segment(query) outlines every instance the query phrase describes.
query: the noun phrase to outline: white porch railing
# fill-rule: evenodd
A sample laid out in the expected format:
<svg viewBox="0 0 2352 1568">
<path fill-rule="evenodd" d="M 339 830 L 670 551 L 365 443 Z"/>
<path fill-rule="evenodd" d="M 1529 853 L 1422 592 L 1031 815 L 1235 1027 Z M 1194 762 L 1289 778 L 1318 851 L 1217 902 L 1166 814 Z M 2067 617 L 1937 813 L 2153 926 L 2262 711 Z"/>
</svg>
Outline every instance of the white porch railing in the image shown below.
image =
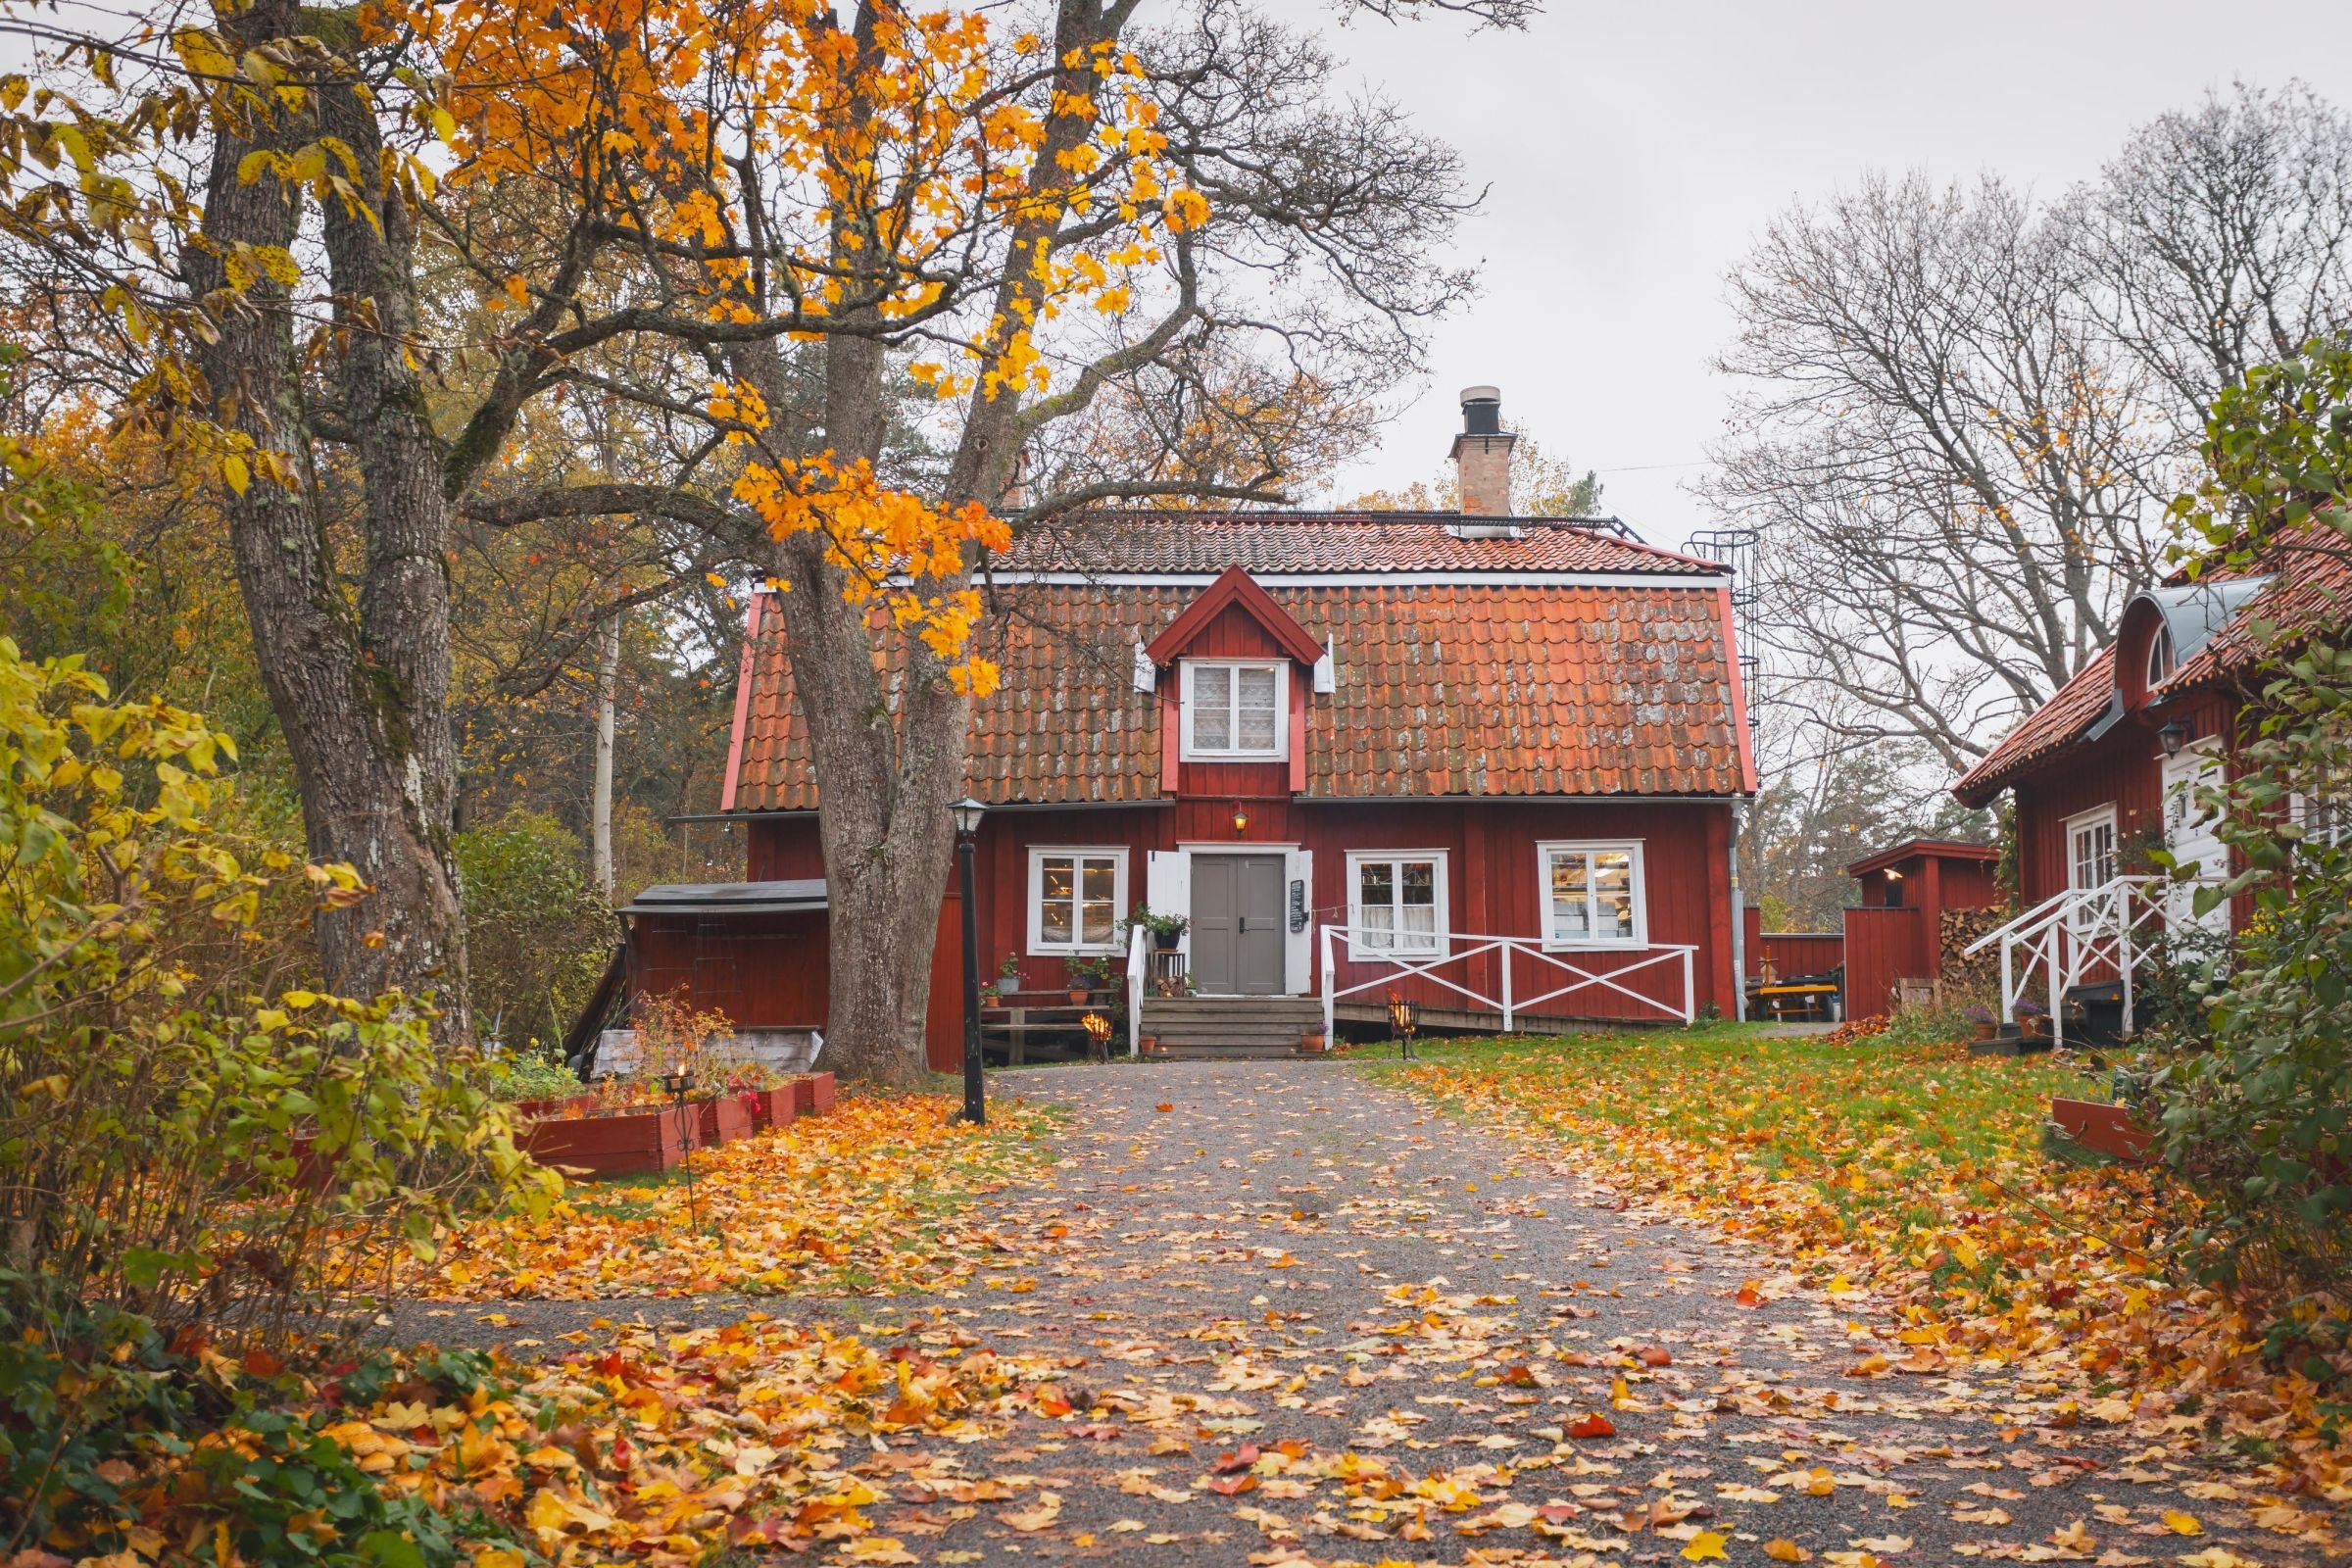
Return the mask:
<svg viewBox="0 0 2352 1568">
<path fill-rule="evenodd" d="M 1127 1031 L 1130 1057 L 1140 1055 L 1140 1024 L 1142 1005 L 1147 984 L 1147 928 L 1139 924 L 1131 929 L 1125 979 L 1127 999 Z"/>
<path fill-rule="evenodd" d="M 2180 884 L 2158 874 L 2118 876 L 2097 887 L 2063 891 L 1969 945 L 1964 954 L 1972 956 L 1998 942 L 2002 958 L 2001 994 L 2004 1018 L 2014 1024 L 2018 1004 L 2038 977 L 2047 993 L 2054 1043 L 2063 1044 L 2065 995 L 2095 973 L 2108 969 L 2121 983 L 2123 1033 L 2132 1033 L 2134 969 L 2156 950 L 2156 941 L 2141 928 L 2165 923 L 2169 906 L 2177 910 L 2194 884 Z"/>
<path fill-rule="evenodd" d="M 1450 934 L 1440 938 L 1438 952 L 1416 952 L 1370 948 L 1363 940 L 1367 929 L 1328 923 L 1320 927 L 1323 1016 L 1327 1039 L 1335 1023 L 1335 1005 L 1340 999 L 1380 988 L 1384 991 L 1403 979 L 1417 978 L 1453 993 L 1480 1007 L 1499 1012 L 1503 1032 L 1517 1032 L 1519 1015 L 1587 989 L 1612 993 L 1687 1025 L 1694 1020 L 1693 945 L 1653 944 L 1624 953 L 1591 950 L 1548 952 L 1539 938 Z M 1660 966 L 1673 973 L 1679 967 L 1680 1006 L 1621 983 L 1622 978 Z M 1468 960 L 1498 953 L 1499 995 L 1488 995 L 1469 984 Z M 1382 968 L 1373 978 L 1344 986 L 1338 984 L 1337 966 L 1341 961 Z M 1459 981 L 1436 971 L 1462 964 Z M 1551 984 L 1564 975 L 1567 983 Z"/>
</svg>

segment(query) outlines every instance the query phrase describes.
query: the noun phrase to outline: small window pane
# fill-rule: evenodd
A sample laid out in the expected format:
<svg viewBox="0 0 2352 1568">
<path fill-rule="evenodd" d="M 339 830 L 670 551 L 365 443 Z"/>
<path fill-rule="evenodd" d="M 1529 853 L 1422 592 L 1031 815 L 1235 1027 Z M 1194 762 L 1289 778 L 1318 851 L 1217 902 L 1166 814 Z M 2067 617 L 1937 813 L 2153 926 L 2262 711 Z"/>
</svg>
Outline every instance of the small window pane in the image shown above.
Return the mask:
<svg viewBox="0 0 2352 1568">
<path fill-rule="evenodd" d="M 1253 752 L 1272 752 L 1277 745 L 1277 730 L 1276 715 L 1270 709 L 1261 710 L 1245 709 L 1239 717 L 1237 750 Z"/>
<path fill-rule="evenodd" d="M 1589 903 L 1589 867 L 1586 856 L 1581 852 L 1553 852 L 1551 858 L 1551 899 L 1554 936 L 1562 940 L 1580 940 L 1589 936 L 1591 928 Z"/>
<path fill-rule="evenodd" d="M 1232 745 L 1231 684 L 1232 670 L 1222 666 L 1198 666 L 1193 669 L 1194 724 L 1193 734 L 1195 746 L 1203 750 L 1230 750 Z"/>
<path fill-rule="evenodd" d="M 1072 896 L 1074 873 L 1072 858 L 1065 857 L 1045 858 L 1042 863 L 1043 898 L 1049 903 L 1059 901 L 1066 904 Z"/>
<path fill-rule="evenodd" d="M 1595 900 L 1598 909 L 1598 930 L 1603 937 L 1619 940 L 1631 940 L 1635 930 L 1630 854 L 1609 852 L 1593 856 Z"/>
<path fill-rule="evenodd" d="M 1434 862 L 1425 860 L 1401 862 L 1401 902 L 1407 906 L 1434 906 L 1435 893 Z"/>
<path fill-rule="evenodd" d="M 1108 944 L 1112 939 L 1115 923 L 1113 905 L 1107 900 L 1098 902 L 1089 900 L 1084 906 L 1084 942 L 1089 945 Z"/>
<path fill-rule="evenodd" d="M 1090 858 L 1085 861 L 1084 880 L 1085 897 L 1090 901 L 1110 901 L 1115 896 L 1115 861 L 1108 858 Z"/>
<path fill-rule="evenodd" d="M 1040 927 L 1042 945 L 1068 946 L 1072 940 L 1072 913 L 1070 905 L 1066 902 L 1049 902 L 1042 904 Z"/>
</svg>

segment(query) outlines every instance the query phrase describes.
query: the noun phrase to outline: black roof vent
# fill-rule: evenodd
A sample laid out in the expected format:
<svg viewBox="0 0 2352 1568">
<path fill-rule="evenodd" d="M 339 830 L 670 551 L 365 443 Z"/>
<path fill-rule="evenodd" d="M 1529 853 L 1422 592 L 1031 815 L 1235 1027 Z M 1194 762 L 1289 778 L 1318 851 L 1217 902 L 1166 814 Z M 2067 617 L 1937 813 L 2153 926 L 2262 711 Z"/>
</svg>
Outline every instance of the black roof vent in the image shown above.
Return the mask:
<svg viewBox="0 0 2352 1568">
<path fill-rule="evenodd" d="M 1495 435 L 1501 433 L 1498 387 L 1488 385 L 1466 387 L 1460 394 L 1464 433 L 1471 435 Z"/>
</svg>

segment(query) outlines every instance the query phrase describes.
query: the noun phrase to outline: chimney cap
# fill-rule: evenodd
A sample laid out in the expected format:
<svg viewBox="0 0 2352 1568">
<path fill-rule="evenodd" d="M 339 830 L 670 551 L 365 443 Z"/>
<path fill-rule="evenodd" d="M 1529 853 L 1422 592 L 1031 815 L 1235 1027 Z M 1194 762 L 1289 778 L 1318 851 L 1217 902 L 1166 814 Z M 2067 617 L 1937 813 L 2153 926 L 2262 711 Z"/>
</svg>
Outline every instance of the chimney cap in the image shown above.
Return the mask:
<svg viewBox="0 0 2352 1568">
<path fill-rule="evenodd" d="M 1491 385 L 1472 385 L 1461 390 L 1459 400 L 1464 407 L 1476 403 L 1499 404 L 1500 396 L 1498 387 Z"/>
</svg>

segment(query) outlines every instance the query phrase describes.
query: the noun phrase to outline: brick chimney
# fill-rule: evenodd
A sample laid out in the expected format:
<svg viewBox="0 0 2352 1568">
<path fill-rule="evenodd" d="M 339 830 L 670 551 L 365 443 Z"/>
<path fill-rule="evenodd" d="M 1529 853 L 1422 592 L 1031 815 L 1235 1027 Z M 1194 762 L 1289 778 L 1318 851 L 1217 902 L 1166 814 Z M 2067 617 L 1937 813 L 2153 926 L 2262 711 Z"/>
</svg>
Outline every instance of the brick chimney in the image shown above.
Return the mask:
<svg viewBox="0 0 2352 1568">
<path fill-rule="evenodd" d="M 1464 425 L 1452 442 L 1451 456 L 1457 466 L 1458 505 L 1466 525 L 1456 531 L 1466 536 L 1511 535 L 1517 531 L 1506 527 L 1470 527 L 1468 518 L 1507 518 L 1511 513 L 1510 458 L 1517 436 L 1502 430 L 1499 416 L 1500 391 L 1492 385 L 1469 386 L 1459 394 Z"/>
</svg>

